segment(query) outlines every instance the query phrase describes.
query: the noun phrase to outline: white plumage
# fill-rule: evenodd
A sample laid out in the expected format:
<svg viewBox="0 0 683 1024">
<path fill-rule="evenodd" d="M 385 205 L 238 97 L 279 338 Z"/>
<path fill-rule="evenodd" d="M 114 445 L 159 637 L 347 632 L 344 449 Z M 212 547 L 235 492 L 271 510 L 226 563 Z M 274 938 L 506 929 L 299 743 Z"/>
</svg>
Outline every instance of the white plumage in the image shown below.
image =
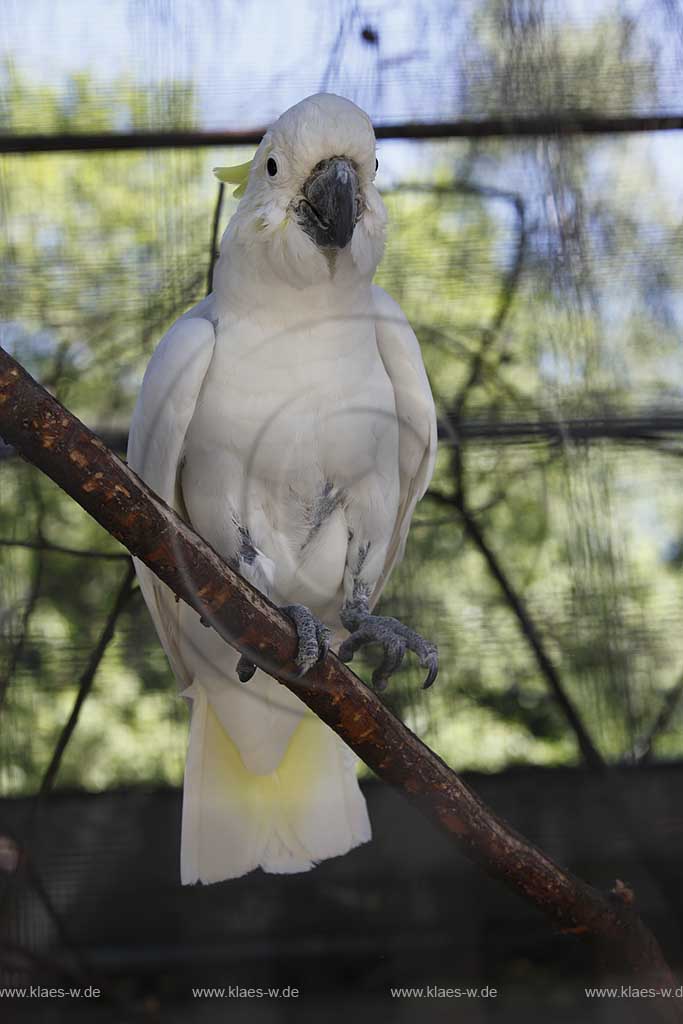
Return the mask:
<svg viewBox="0 0 683 1024">
<path fill-rule="evenodd" d="M 417 340 L 398 305 L 370 282 L 383 251 L 386 215 L 373 181 L 376 166 L 374 133 L 368 117 L 348 100 L 322 93 L 295 105 L 268 131 L 255 155 L 245 193 L 223 237 L 211 295 L 179 319 L 162 340 L 147 369 L 130 430 L 129 465 L 252 583 L 278 604 L 302 604 L 333 631 L 335 645 L 345 636 L 339 612 L 361 585 L 373 607 L 393 565 L 401 556 L 414 507 L 430 482 L 436 445 L 435 411 Z M 236 673 L 238 655 L 143 566 L 136 564 L 146 604 L 184 695 L 193 702 L 184 791 L 181 873 L 183 882 L 209 882 L 239 876 L 259 866 L 273 872 L 302 871 L 371 838 L 366 808 L 356 780 L 354 754 L 288 690 L 259 670 L 247 684 Z M 343 219 L 353 211 L 347 245 Z"/>
</svg>

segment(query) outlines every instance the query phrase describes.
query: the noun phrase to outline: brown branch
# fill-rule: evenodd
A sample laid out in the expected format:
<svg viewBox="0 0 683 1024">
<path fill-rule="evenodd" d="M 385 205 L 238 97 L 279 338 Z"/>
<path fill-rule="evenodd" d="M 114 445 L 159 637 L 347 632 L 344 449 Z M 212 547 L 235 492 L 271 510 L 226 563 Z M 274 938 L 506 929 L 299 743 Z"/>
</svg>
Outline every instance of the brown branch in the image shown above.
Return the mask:
<svg viewBox="0 0 683 1024">
<path fill-rule="evenodd" d="M 617 134 L 683 130 L 683 114 L 656 115 L 607 116 L 585 112 L 558 111 L 548 114 L 514 117 L 507 116 L 434 123 L 401 122 L 374 126 L 377 139 L 504 138 L 591 134 Z M 266 126 L 243 130 L 183 130 L 157 131 L 58 133 L 52 134 L 28 133 L 0 135 L 0 153 L 84 152 L 99 151 L 258 145 L 266 131 Z"/>
<path fill-rule="evenodd" d="M 460 851 L 518 892 L 549 917 L 559 929 L 586 937 L 604 967 L 635 977 L 642 986 L 675 988 L 675 981 L 655 938 L 620 895 L 601 893 L 563 869 L 489 810 L 446 764 L 405 727 L 359 679 L 332 654 L 300 680 L 292 675 L 295 638 L 292 622 L 236 573 L 96 437 L 43 389 L 12 358 L 0 348 L 0 435 L 42 470 L 206 620 L 226 640 L 288 687 L 342 738 L 381 778 L 396 788 L 453 839 Z M 660 1020 L 683 1021 L 682 1005 L 675 999 L 658 998 L 654 1001 Z"/>
</svg>

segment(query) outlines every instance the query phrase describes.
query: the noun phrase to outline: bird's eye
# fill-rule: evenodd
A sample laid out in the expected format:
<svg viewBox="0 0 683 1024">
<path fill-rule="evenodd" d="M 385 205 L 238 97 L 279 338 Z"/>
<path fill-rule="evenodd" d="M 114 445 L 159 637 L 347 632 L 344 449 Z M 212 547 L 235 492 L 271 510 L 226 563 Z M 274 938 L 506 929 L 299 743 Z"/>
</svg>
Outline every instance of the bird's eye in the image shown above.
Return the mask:
<svg viewBox="0 0 683 1024">
<path fill-rule="evenodd" d="M 273 177 L 277 176 L 278 168 L 276 160 L 272 157 L 269 157 L 266 165 L 269 176 Z"/>
<path fill-rule="evenodd" d="M 377 158 L 376 157 L 375 166 L 375 173 L 378 171 L 379 163 Z"/>
</svg>

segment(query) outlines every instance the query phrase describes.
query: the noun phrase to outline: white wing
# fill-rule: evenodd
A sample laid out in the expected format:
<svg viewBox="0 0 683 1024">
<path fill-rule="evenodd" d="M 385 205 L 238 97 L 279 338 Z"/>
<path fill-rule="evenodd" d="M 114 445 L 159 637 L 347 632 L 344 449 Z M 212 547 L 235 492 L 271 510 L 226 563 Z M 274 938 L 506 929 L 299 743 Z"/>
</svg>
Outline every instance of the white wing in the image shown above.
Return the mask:
<svg viewBox="0 0 683 1024">
<path fill-rule="evenodd" d="M 186 518 L 179 481 L 180 462 L 186 433 L 214 350 L 215 336 L 212 322 L 197 316 L 181 318 L 173 325 L 158 345 L 147 368 L 130 426 L 128 449 L 128 464 L 153 490 L 181 515 Z M 180 607 L 173 593 L 142 563 L 135 559 L 135 567 L 143 594 L 162 644 L 177 677 L 183 688 L 190 685 L 192 681 L 183 663 L 179 647 L 179 621 Z"/>
<path fill-rule="evenodd" d="M 437 428 L 435 406 L 417 338 L 399 305 L 379 287 L 374 286 L 373 291 L 378 351 L 394 389 L 399 430 L 400 505 L 383 569 L 373 593 L 371 605 L 376 603 L 392 569 L 403 556 L 409 528 L 415 507 L 426 491 L 433 473 L 437 446 Z"/>
</svg>

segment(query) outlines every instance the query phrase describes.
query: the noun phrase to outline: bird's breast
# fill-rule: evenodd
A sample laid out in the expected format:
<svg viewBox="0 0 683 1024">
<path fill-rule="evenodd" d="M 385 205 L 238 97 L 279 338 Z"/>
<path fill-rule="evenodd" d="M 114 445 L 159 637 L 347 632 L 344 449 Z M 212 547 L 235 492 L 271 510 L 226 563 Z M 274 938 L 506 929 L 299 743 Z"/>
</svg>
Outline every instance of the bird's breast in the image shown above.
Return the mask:
<svg viewBox="0 0 683 1024">
<path fill-rule="evenodd" d="M 377 350 L 373 325 L 351 323 L 273 336 L 255 330 L 238 340 L 219 334 L 216 350 L 188 435 L 188 457 L 194 442 L 212 447 L 219 458 L 222 452 L 229 462 L 239 458 L 246 476 L 276 485 L 308 488 L 317 495 L 323 482 L 331 480 L 339 487 L 348 487 L 375 467 L 381 446 L 393 435 L 397 443 L 394 392 Z"/>
<path fill-rule="evenodd" d="M 348 541 L 347 512 L 349 502 L 364 502 L 366 494 L 375 493 L 377 476 L 398 477 L 398 429 L 393 388 L 378 354 L 372 324 L 358 329 L 351 331 L 303 332 L 297 337 L 232 337 L 219 335 L 214 358 L 208 373 L 186 438 L 182 487 L 192 522 L 224 555 L 231 556 L 237 540 L 230 520 L 236 518 L 255 544 L 279 566 L 280 573 L 301 574 L 320 592 L 334 592 L 343 573 Z"/>
</svg>

